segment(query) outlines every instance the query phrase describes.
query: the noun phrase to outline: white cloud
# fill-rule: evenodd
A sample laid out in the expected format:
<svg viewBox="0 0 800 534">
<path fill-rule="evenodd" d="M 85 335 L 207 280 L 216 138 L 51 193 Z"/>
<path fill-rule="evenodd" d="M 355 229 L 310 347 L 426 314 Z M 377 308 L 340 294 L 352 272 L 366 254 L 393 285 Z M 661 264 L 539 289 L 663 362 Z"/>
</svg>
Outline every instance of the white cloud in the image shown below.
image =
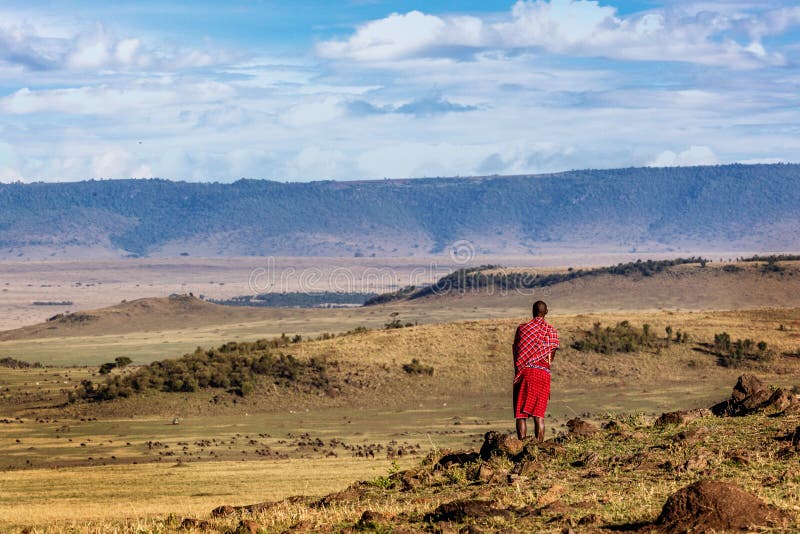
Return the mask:
<svg viewBox="0 0 800 534">
<path fill-rule="evenodd" d="M 93 157 L 91 162 L 92 176 L 99 178 L 149 178 L 154 177 L 149 165 L 140 162 L 130 153 L 121 149 L 113 148 Z"/>
<path fill-rule="evenodd" d="M 540 49 L 553 53 L 581 56 L 643 61 L 676 61 L 741 68 L 786 64 L 783 54 L 766 50 L 760 40 L 764 35 L 772 35 L 800 22 L 800 16 L 793 9 L 762 16 L 742 16 L 736 20 L 724 13 L 706 12 L 691 15 L 677 9 L 657 10 L 620 17 L 615 8 L 586 0 L 518 0 L 503 21 L 495 22 L 474 17 L 452 17 L 428 15 L 418 11 L 393 15 L 360 26 L 349 39 L 321 42 L 316 49 L 322 57 L 368 61 L 380 61 L 412 57 L 432 57 L 463 54 L 462 50 L 505 49 Z M 738 43 L 729 35 L 730 31 L 747 26 L 748 21 L 752 22 L 750 30 L 751 42 L 744 45 Z"/>
<path fill-rule="evenodd" d="M 360 27 L 353 37 L 345 41 L 328 41 L 320 44 L 318 50 L 321 56 L 335 58 L 346 57 L 362 60 L 380 60 L 412 56 L 433 47 L 461 46 L 482 47 L 486 39 L 483 35 L 484 25 L 481 20 L 475 17 L 464 16 L 445 18 L 425 14 L 419 11 L 412 11 L 405 14 L 392 14 L 386 18 L 370 22 Z"/>
<path fill-rule="evenodd" d="M 235 95 L 235 91 L 228 85 L 213 81 L 206 81 L 168 86 L 146 81 L 141 83 L 125 84 L 129 87 L 89 86 L 65 89 L 32 90 L 28 88 L 22 88 L 8 96 L 0 98 L 0 112 L 15 115 L 49 112 L 68 114 L 99 115 L 114 115 L 128 111 L 145 110 L 155 110 L 171 104 L 187 103 L 186 96 L 193 102 L 212 102 L 229 99 Z"/>
<path fill-rule="evenodd" d="M 702 165 L 713 165 L 718 163 L 718 159 L 711 148 L 707 146 L 691 146 L 678 154 L 670 150 L 666 150 L 661 153 L 650 163 L 646 166 L 655 167 L 689 166 Z"/>
<path fill-rule="evenodd" d="M 326 179 L 339 177 L 346 173 L 345 169 L 349 159 L 348 155 L 340 151 L 323 148 L 316 146 L 312 146 L 303 149 L 293 158 L 288 162 L 282 175 L 286 178 L 295 180 Z"/>
<path fill-rule="evenodd" d="M 88 71 L 102 68 L 123 70 L 147 68 L 156 69 L 184 69 L 208 66 L 226 59 L 225 52 L 181 48 L 159 42 L 146 43 L 138 36 L 118 36 L 106 26 L 100 23 L 88 28 L 76 24 L 70 25 L 60 21 L 58 25 L 41 17 L 34 19 L 16 17 L 11 13 L 0 13 L 0 64 L 15 65 L 31 71 L 51 70 Z"/>
<path fill-rule="evenodd" d="M 344 109 L 341 105 L 342 99 L 338 97 L 325 97 L 325 98 L 303 101 L 291 107 L 283 113 L 281 119 L 284 124 L 291 127 L 297 127 L 308 126 L 331 121 L 340 117 L 344 114 Z"/>
</svg>

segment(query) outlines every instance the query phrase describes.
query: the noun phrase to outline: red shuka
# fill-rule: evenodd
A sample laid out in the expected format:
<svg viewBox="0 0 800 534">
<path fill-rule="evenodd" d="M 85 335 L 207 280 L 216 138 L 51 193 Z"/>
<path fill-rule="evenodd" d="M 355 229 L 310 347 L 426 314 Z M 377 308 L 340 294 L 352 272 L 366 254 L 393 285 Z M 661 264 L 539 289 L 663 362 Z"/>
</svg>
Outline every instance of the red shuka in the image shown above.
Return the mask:
<svg viewBox="0 0 800 534">
<path fill-rule="evenodd" d="M 559 347 L 559 339 L 557 330 L 548 323 L 540 316 L 526 323 L 519 325 L 516 333 L 513 349 L 515 369 L 514 390 L 514 406 L 515 418 L 544 417 L 550 395 L 550 365 L 552 352 Z"/>
</svg>

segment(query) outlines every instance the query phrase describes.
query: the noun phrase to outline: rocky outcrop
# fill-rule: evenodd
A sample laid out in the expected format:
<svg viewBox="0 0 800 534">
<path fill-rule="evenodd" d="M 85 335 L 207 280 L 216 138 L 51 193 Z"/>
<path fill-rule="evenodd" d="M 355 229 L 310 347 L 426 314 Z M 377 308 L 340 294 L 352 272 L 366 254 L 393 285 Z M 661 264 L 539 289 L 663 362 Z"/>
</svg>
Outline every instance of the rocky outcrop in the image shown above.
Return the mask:
<svg viewBox="0 0 800 534">
<path fill-rule="evenodd" d="M 713 414 L 719 416 L 743 416 L 763 411 L 783 412 L 798 405 L 798 400 L 795 396 L 780 388 L 772 391 L 762 381 L 752 374 L 745 374 L 740 376 L 730 398 L 711 407 Z"/>
</svg>

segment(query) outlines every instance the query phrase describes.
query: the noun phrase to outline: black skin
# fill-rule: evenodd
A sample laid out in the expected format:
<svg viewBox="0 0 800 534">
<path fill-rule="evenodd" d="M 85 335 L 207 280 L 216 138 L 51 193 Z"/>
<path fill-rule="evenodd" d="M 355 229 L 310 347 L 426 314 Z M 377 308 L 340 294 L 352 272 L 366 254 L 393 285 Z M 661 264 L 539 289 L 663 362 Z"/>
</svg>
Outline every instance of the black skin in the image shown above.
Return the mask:
<svg viewBox="0 0 800 534">
<path fill-rule="evenodd" d="M 543 442 L 545 435 L 545 423 L 544 418 L 535 416 L 531 417 L 534 421 L 534 439 L 538 442 Z M 518 439 L 522 440 L 527 437 L 527 419 L 523 418 L 516 419 L 516 430 Z M 548 311 L 546 305 L 542 301 L 537 301 L 533 306 L 533 317 L 545 317 Z M 551 355 L 551 363 L 554 359 L 558 349 L 554 349 Z"/>
</svg>

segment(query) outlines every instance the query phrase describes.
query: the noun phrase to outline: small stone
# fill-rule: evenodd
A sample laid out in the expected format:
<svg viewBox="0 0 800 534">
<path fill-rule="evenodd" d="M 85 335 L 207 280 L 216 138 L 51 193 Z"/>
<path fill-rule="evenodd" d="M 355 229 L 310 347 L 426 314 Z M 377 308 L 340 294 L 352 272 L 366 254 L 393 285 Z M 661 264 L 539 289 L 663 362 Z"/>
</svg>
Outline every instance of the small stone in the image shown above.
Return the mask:
<svg viewBox="0 0 800 534">
<path fill-rule="evenodd" d="M 479 469 L 478 476 L 479 479 L 485 482 L 490 481 L 494 475 L 494 471 L 486 465 L 481 465 Z"/>
<path fill-rule="evenodd" d="M 211 516 L 216 518 L 229 516 L 235 513 L 234 507 L 227 505 L 223 505 L 216 508 L 211 512 Z"/>
<path fill-rule="evenodd" d="M 256 521 L 242 519 L 239 524 L 236 531 L 237 534 L 258 534 L 261 527 Z"/>
</svg>

